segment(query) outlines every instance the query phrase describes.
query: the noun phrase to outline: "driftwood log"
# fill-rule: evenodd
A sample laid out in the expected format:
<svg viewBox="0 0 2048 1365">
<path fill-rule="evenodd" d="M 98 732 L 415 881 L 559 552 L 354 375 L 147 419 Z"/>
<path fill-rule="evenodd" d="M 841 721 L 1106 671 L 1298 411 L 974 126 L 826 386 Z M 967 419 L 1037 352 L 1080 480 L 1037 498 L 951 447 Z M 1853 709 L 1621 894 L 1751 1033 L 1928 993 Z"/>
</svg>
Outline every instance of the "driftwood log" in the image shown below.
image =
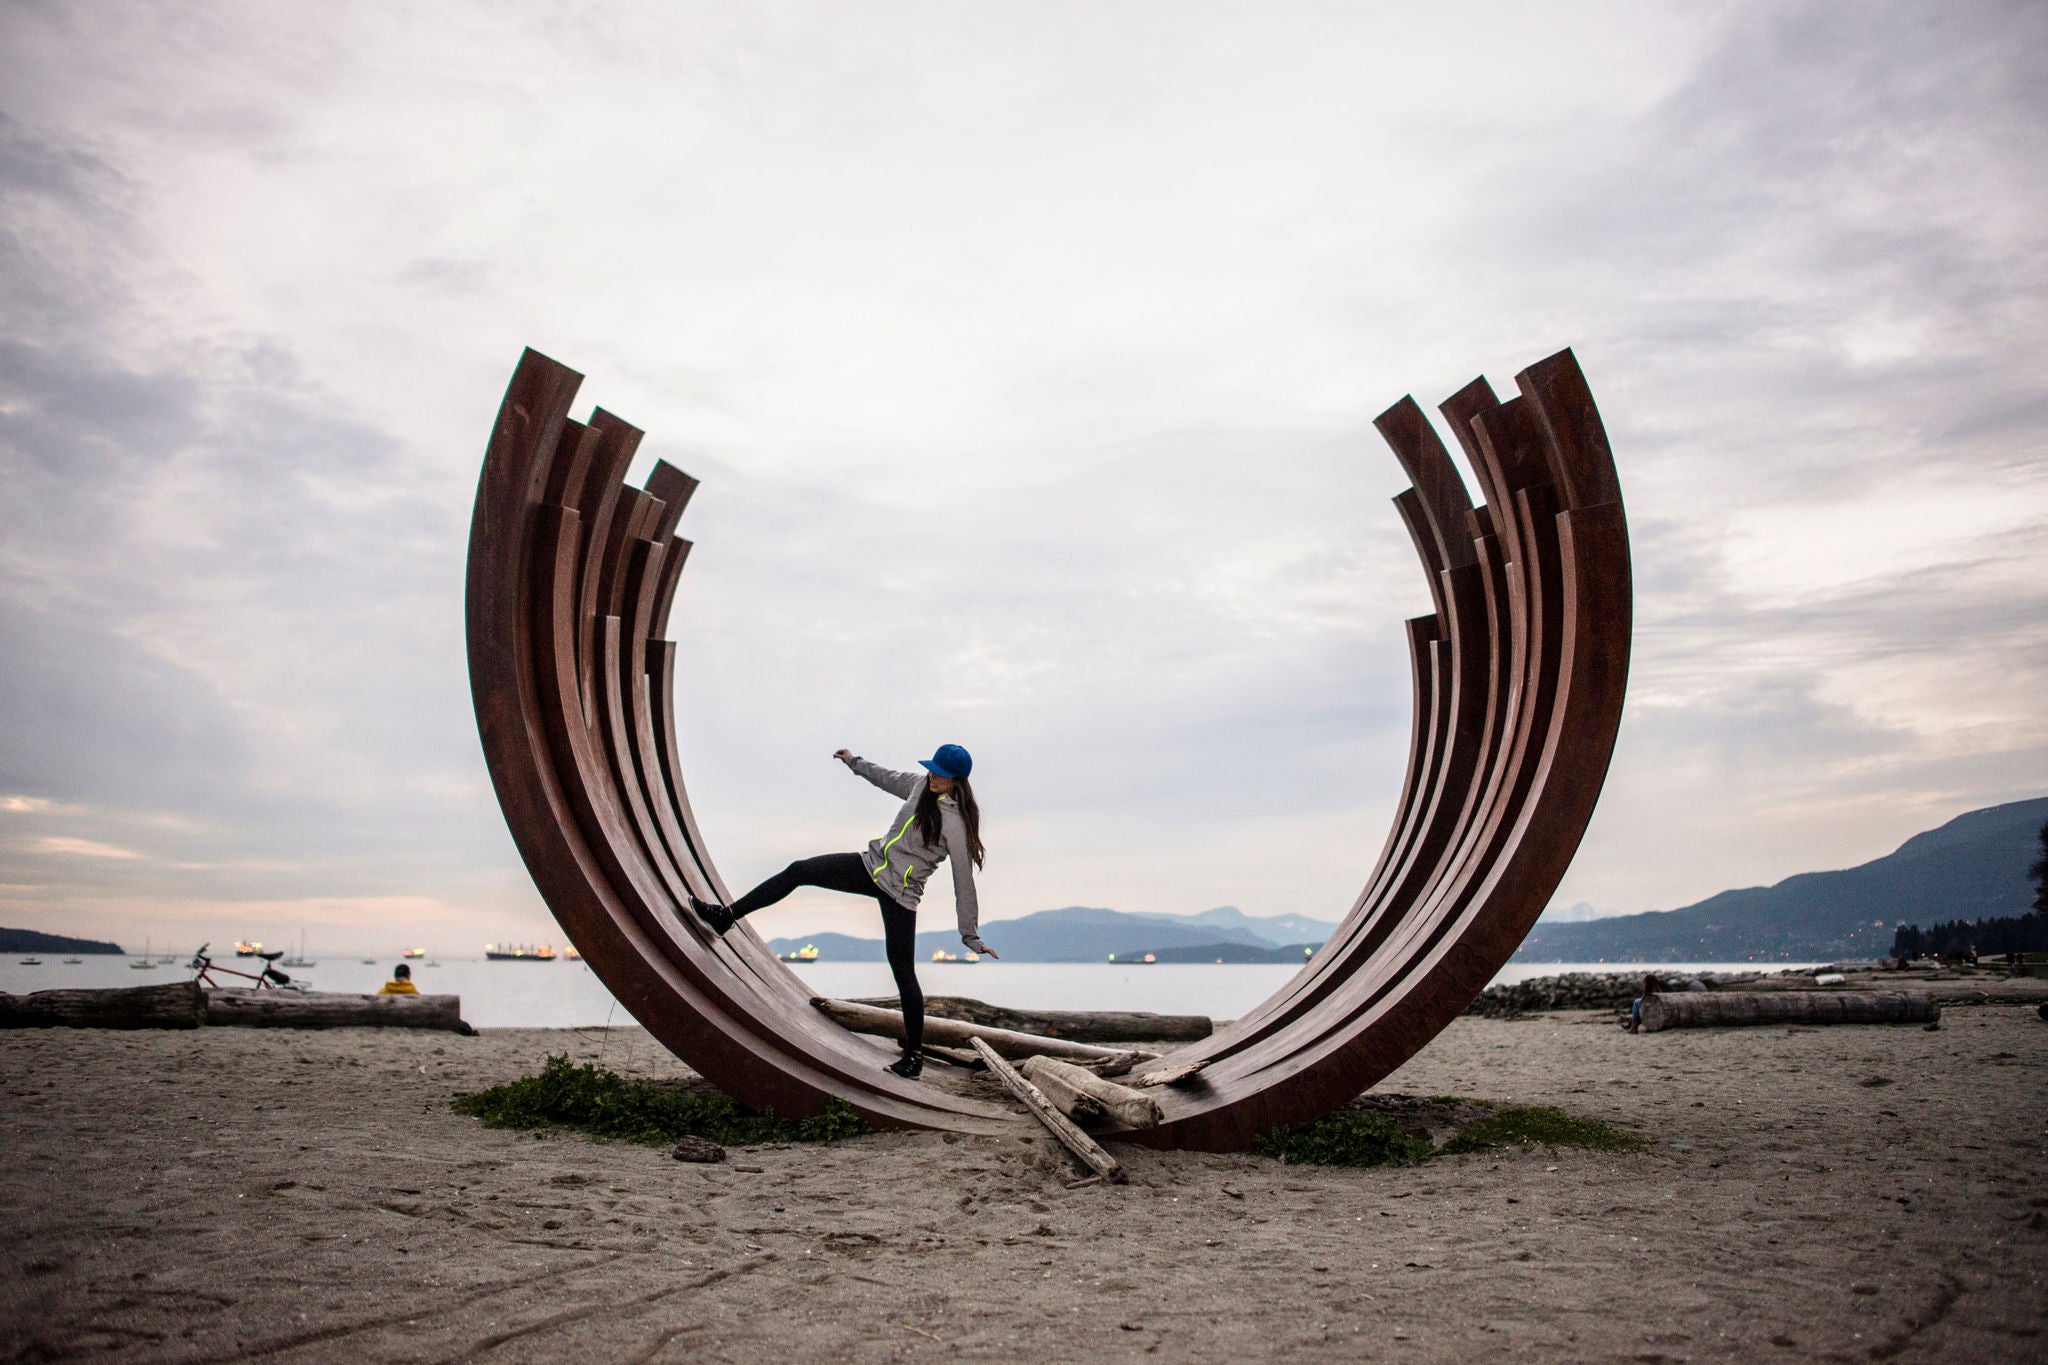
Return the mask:
<svg viewBox="0 0 2048 1365">
<path fill-rule="evenodd" d="M 1122 1169 L 1113 1157 L 1062 1113 L 1035 1084 L 1021 1075 L 982 1038 L 977 1036 L 970 1041 L 988 1067 L 1047 1129 L 1080 1160 L 1104 1180 L 1121 1183 L 1125 1178 Z"/>
<path fill-rule="evenodd" d="M 1082 1043 L 1193 1042 L 1209 1037 L 1214 1028 L 1209 1016 L 1110 1011 L 1035 1011 L 996 1006 L 968 997 L 928 996 L 925 1002 L 926 1018 L 941 1017 L 978 1025 Z M 900 1009 L 900 1000 L 894 996 L 848 1002 L 892 1010 Z"/>
<path fill-rule="evenodd" d="M 1102 1078 L 1089 1071 L 1054 1058 L 1034 1056 L 1026 1060 L 1019 1070 L 1062 1112 L 1077 1122 L 1110 1123 L 1124 1129 L 1146 1129 L 1158 1126 L 1164 1113 L 1157 1100 L 1135 1089 Z"/>
<path fill-rule="evenodd" d="M 1204 1059 L 1190 1062 L 1183 1062 L 1144 1071 L 1133 1078 L 1131 1084 L 1136 1087 L 1146 1088 L 1158 1086 L 1187 1087 L 1199 1084 L 1201 1074 L 1209 1063 Z"/>
<path fill-rule="evenodd" d="M 1642 999 L 1639 1028 L 1643 1033 L 1684 1027 L 1719 1027 L 1791 1022 L 1806 1024 L 1865 1023 L 1927 1023 L 1939 1021 L 1941 1007 L 1931 995 L 1919 992 L 1842 992 L 1802 991 L 1773 993 L 1696 992 L 1648 995 Z"/>
<path fill-rule="evenodd" d="M 974 1039 L 986 1040 L 1000 1055 L 1017 1058 L 1044 1055 L 1084 1064 L 1127 1068 L 1139 1061 L 1152 1059 L 1157 1053 L 1107 1048 L 927 1015 L 924 1032 L 926 1041 L 944 1046 L 969 1046 Z M 825 1015 L 852 1032 L 900 1039 L 904 1030 L 901 1012 L 857 1003 L 816 996 L 811 1003 Z"/>
<path fill-rule="evenodd" d="M 0 994 L 0 1027 L 79 1027 L 121 1029 L 193 1029 L 207 1022 L 206 999 L 196 981 L 126 988 L 48 990 L 21 996 Z"/>
<path fill-rule="evenodd" d="M 206 1022 L 211 1025 L 278 1028 L 386 1027 L 470 1032 L 460 1015 L 460 996 L 451 994 L 392 995 L 240 989 L 222 989 L 207 993 Z"/>
<path fill-rule="evenodd" d="M 979 1071 L 985 1068 L 979 1056 L 970 1049 L 960 1049 L 936 1045 L 928 1041 L 924 1045 L 923 1050 L 927 1058 L 936 1057 L 955 1066 L 972 1071 Z"/>
</svg>

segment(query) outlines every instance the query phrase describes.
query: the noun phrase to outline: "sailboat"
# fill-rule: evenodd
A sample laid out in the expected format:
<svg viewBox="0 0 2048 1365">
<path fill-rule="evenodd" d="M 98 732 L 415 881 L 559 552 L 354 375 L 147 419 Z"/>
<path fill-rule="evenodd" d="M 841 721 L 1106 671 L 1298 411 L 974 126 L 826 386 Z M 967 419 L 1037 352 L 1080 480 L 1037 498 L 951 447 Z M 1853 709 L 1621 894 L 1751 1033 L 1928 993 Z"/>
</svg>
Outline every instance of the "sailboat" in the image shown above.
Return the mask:
<svg viewBox="0 0 2048 1365">
<path fill-rule="evenodd" d="M 136 970 L 154 970 L 157 965 L 151 957 L 151 940 L 146 936 L 145 945 L 145 952 L 139 960 L 131 961 L 130 968 Z"/>
<path fill-rule="evenodd" d="M 306 960 L 305 955 L 305 932 L 302 928 L 300 949 L 297 955 L 286 958 L 280 963 L 281 967 L 304 969 L 318 966 L 317 962 Z"/>
</svg>

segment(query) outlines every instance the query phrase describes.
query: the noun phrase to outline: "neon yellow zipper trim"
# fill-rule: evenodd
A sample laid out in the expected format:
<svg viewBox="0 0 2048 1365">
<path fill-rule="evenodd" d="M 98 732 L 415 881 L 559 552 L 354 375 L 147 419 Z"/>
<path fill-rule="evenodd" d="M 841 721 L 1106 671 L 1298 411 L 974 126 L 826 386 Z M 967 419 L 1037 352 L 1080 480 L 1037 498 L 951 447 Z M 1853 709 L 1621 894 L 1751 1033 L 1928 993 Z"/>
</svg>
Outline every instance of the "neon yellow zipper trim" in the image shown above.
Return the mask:
<svg viewBox="0 0 2048 1365">
<path fill-rule="evenodd" d="M 907 833 L 917 816 L 914 807 L 903 825 L 892 838 L 886 842 L 881 853 L 883 860 L 882 868 L 888 868 L 891 850 Z M 907 864 L 902 881 L 903 887 L 910 890 L 913 865 Z M 880 869 L 870 871 L 871 879 L 880 885 Z M 937 798 L 942 803 L 951 801 L 950 792 Z"/>
<path fill-rule="evenodd" d="M 885 844 L 881 854 L 883 858 L 882 868 L 888 868 L 891 850 L 905 835 L 915 820 L 914 808 L 897 833 Z M 880 884 L 879 869 L 871 872 L 871 879 Z M 904 886 L 908 888 L 910 871 L 907 866 L 904 876 Z"/>
</svg>

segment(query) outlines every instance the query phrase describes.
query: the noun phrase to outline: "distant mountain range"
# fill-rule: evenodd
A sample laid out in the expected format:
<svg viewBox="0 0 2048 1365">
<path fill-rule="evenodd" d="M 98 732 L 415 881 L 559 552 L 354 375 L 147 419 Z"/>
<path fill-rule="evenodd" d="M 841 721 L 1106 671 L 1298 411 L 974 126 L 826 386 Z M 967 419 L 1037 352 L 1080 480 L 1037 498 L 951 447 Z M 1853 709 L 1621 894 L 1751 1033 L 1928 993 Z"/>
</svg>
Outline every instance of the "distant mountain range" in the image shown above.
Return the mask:
<svg viewBox="0 0 2048 1365">
<path fill-rule="evenodd" d="M 1726 891 L 1683 909 L 1583 919 L 1594 910 L 1584 903 L 1546 914 L 1514 956 L 1521 962 L 1825 961 L 1885 956 L 1899 922 L 1921 925 L 2027 914 L 2035 892 L 2027 870 L 2039 851 L 2039 830 L 2048 817 L 2048 797 L 1973 811 L 1910 839 L 1892 854 L 1850 869 L 1796 875 L 1773 886 Z M 1160 962 L 1294 962 L 1330 936 L 1338 925 L 1297 915 L 1254 917 L 1228 905 L 1191 915 L 1139 914 L 1076 905 L 984 925 L 984 935 L 1004 960 L 1030 962 L 1100 962 L 1152 954 Z M 776 938 L 768 946 L 783 954 L 814 943 L 823 961 L 883 961 L 881 939 L 826 933 L 803 938 Z M 947 928 L 917 935 L 917 958 L 962 950 L 946 915 Z"/>
<path fill-rule="evenodd" d="M 1521 962 L 1640 962 L 1867 959 L 1886 955 L 1900 922 L 1926 927 L 1942 922 L 2027 914 L 2035 892 L 2027 870 L 2039 853 L 2039 830 L 2048 817 L 2048 797 L 1973 811 L 1910 839 L 1889 855 L 1849 869 L 1796 875 L 1772 886 L 1725 891 L 1688 907 L 1574 923 L 1539 922 L 1514 957 Z"/>
<path fill-rule="evenodd" d="M 75 938 L 22 929 L 0 928 L 0 953 L 32 952 L 115 955 L 122 954 L 123 950 L 115 943 Z"/>
<path fill-rule="evenodd" d="M 983 924 L 983 936 L 1006 962 L 1104 962 L 1113 954 L 1122 959 L 1152 953 L 1161 960 L 1198 961 L 1298 961 L 1303 945 L 1320 945 L 1338 925 L 1295 915 L 1255 917 L 1228 906 L 1189 915 L 1121 912 L 1103 908 L 1074 906 Z M 771 939 L 767 946 L 783 955 L 815 944 L 821 961 L 883 961 L 882 940 L 825 932 L 807 937 Z M 918 934 L 916 952 L 919 961 L 929 961 L 934 951 L 961 952 L 960 940 L 947 915 L 948 928 Z"/>
<path fill-rule="evenodd" d="M 1551 924 L 1573 923 L 1608 918 L 1622 912 L 1595 907 L 1590 902 L 1580 901 L 1568 907 L 1551 906 L 1542 913 L 1543 922 Z"/>
</svg>

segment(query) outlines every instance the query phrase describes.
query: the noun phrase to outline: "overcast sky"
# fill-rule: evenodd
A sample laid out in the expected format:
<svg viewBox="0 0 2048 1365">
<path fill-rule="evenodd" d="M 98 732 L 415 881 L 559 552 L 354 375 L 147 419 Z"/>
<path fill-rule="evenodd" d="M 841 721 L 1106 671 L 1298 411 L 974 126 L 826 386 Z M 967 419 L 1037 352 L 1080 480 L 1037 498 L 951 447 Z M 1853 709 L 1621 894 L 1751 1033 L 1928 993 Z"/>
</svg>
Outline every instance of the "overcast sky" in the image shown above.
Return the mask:
<svg viewBox="0 0 2048 1365">
<path fill-rule="evenodd" d="M 2048 791 L 2048 11 L 2038 3 L 1581 5 L 103 4 L 0 5 L 0 923 L 136 940 L 295 936 L 351 949 L 557 937 L 502 825 L 476 742 L 462 643 L 463 553 L 479 461 L 509 371 L 528 344 L 591 376 L 583 395 L 648 429 L 645 451 L 703 477 L 683 530 L 697 541 L 670 633 L 682 644 L 682 750 L 698 811 L 726 880 L 745 886 L 794 857 L 858 846 L 893 807 L 827 758 L 841 744 L 900 768 L 947 740 L 973 749 L 986 822 L 988 919 L 1069 904 L 1339 917 L 1370 869 L 1393 814 L 1411 707 L 1401 626 L 1429 597 L 1389 499 L 1404 485 L 1370 418 L 1405 393 L 1433 406 L 1481 372 L 1506 391 L 1523 365 L 1574 346 L 1610 426 L 1631 522 L 1638 597 L 1632 693 L 1602 807 L 1556 902 L 1635 912 L 1873 857 L 1958 812 Z M 809 895 L 762 919 L 766 931 L 875 931 L 871 908 Z"/>
</svg>

